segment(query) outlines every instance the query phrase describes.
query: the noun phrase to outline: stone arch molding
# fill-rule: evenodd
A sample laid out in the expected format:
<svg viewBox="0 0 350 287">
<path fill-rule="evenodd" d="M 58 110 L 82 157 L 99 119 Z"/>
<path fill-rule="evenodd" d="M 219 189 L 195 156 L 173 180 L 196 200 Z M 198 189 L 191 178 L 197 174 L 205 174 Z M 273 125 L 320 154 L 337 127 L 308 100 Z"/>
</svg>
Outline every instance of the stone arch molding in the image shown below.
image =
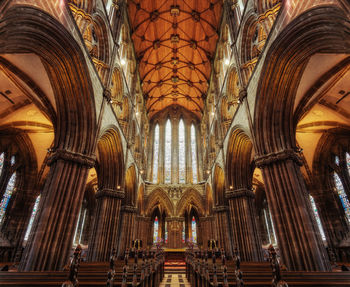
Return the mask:
<svg viewBox="0 0 350 287">
<path fill-rule="evenodd" d="M 151 215 L 156 205 L 161 204 L 166 211 L 168 216 L 170 216 L 174 215 L 174 206 L 173 204 L 164 190 L 160 188 L 157 189 L 151 192 L 147 199 L 145 209 L 145 214 L 150 215 Z"/>
<path fill-rule="evenodd" d="M 201 217 L 205 214 L 205 207 L 203 203 L 203 198 L 200 193 L 196 190 L 192 188 L 190 188 L 185 191 L 180 200 L 177 204 L 176 209 L 176 215 L 181 216 L 185 213 L 187 207 L 191 204 L 195 207 Z"/>
</svg>

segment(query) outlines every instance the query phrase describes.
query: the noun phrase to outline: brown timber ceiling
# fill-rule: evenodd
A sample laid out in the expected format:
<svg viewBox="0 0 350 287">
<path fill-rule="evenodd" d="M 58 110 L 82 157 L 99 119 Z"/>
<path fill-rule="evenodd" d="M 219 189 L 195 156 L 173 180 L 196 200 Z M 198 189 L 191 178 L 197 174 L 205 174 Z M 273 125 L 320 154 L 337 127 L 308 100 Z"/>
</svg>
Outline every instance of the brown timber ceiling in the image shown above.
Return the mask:
<svg viewBox="0 0 350 287">
<path fill-rule="evenodd" d="M 211 71 L 211 62 L 215 51 L 222 10 L 222 0 L 130 0 L 128 4 L 129 19 L 133 32 L 132 36 L 139 64 L 139 70 L 148 113 L 150 118 L 159 111 L 171 105 L 179 105 L 193 112 L 200 118 L 202 111 Z"/>
</svg>

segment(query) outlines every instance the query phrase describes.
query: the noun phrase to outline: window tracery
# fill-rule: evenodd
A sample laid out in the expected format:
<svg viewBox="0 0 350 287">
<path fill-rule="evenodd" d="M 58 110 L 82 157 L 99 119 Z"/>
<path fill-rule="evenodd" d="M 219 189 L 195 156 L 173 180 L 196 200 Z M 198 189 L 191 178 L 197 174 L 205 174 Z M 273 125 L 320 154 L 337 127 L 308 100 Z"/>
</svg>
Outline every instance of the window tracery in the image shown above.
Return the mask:
<svg viewBox="0 0 350 287">
<path fill-rule="evenodd" d="M 339 176 L 335 171 L 333 175 L 334 178 L 335 186 L 341 202 L 343 208 L 347 219 L 349 224 L 350 224 L 350 203 L 344 189 L 344 187 Z"/>
<path fill-rule="evenodd" d="M 172 151 L 171 153 L 172 146 L 171 142 L 172 136 L 172 128 L 170 119 L 168 119 L 166 123 L 165 132 L 165 156 L 164 173 L 165 183 L 170 183 L 171 181 L 171 157 Z"/>
<path fill-rule="evenodd" d="M 192 123 L 191 128 L 191 144 L 192 162 L 192 173 L 193 183 L 197 183 L 198 181 L 198 176 L 197 157 L 197 152 L 196 137 L 196 133 L 194 125 Z"/>
<path fill-rule="evenodd" d="M 185 183 L 186 178 L 185 155 L 185 128 L 183 120 L 181 119 L 179 123 L 179 183 Z"/>
<path fill-rule="evenodd" d="M 321 236 L 322 240 L 326 241 L 326 238 L 323 227 L 321 221 L 316 205 L 314 198 L 310 195 L 309 194 L 309 199 L 311 203 L 312 208 L 316 222 L 318 226 Z"/>
<path fill-rule="evenodd" d="M 0 226 L 3 222 L 7 207 L 10 201 L 10 199 L 12 195 L 15 188 L 16 178 L 16 172 L 14 172 L 10 178 L 7 185 L 6 190 L 2 199 L 0 203 Z"/>
<path fill-rule="evenodd" d="M 156 215 L 154 222 L 154 226 L 153 239 L 153 243 L 159 242 L 158 241 L 159 225 L 158 218 Z"/>
<path fill-rule="evenodd" d="M 154 141 L 153 166 L 153 182 L 155 183 L 157 182 L 158 174 L 158 169 L 159 151 L 159 125 L 157 124 L 155 128 L 154 135 Z"/>
<path fill-rule="evenodd" d="M 31 215 L 30 219 L 25 235 L 24 240 L 27 241 L 29 237 L 32 227 L 34 220 L 38 211 L 39 202 L 40 202 L 41 195 L 39 195 L 36 199 Z"/>
</svg>

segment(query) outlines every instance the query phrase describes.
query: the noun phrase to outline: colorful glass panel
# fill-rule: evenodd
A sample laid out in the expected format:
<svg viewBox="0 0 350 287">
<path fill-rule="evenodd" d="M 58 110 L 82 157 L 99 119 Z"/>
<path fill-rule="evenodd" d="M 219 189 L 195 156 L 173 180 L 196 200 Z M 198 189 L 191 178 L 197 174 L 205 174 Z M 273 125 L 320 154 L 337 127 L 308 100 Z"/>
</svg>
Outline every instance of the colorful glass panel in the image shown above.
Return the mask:
<svg viewBox="0 0 350 287">
<path fill-rule="evenodd" d="M 4 153 L 1 153 L 0 156 L 0 175 L 1 177 L 4 162 Z"/>
<path fill-rule="evenodd" d="M 344 190 L 344 188 L 340 178 L 336 172 L 334 172 L 334 176 L 335 184 L 341 202 L 344 209 L 345 214 L 349 223 L 350 223 L 350 203 Z"/>
<path fill-rule="evenodd" d="M 165 132 L 165 163 L 164 167 L 165 177 L 165 183 L 170 183 L 171 181 L 171 153 L 172 155 L 171 148 L 171 143 L 172 135 L 171 137 L 172 131 L 171 122 L 169 118 L 166 123 Z"/>
<path fill-rule="evenodd" d="M 350 154 L 348 153 L 346 153 L 346 159 L 347 167 L 349 175 L 350 175 Z"/>
<path fill-rule="evenodd" d="M 13 156 L 15 155 L 11 156 L 10 162 L 12 167 L 15 163 L 15 156 Z"/>
<path fill-rule="evenodd" d="M 336 165 L 340 165 L 339 164 L 340 161 L 338 156 L 335 156 L 335 161 Z"/>
<path fill-rule="evenodd" d="M 184 244 L 185 240 L 185 224 L 183 221 L 182 235 L 182 241 Z"/>
<path fill-rule="evenodd" d="M 169 242 L 168 241 L 168 235 L 167 222 L 165 222 L 165 243 Z"/>
<path fill-rule="evenodd" d="M 0 225 L 2 224 L 6 210 L 12 194 L 14 190 L 16 179 L 16 172 L 14 172 L 11 177 L 7 185 L 6 190 L 2 199 L 0 203 Z"/>
<path fill-rule="evenodd" d="M 31 215 L 30 219 L 25 235 L 24 239 L 25 241 L 28 240 L 33 223 L 37 213 L 40 200 L 41 196 L 39 195 L 36 199 Z"/>
<path fill-rule="evenodd" d="M 181 119 L 179 123 L 179 182 L 181 183 L 185 183 L 186 178 L 185 165 L 185 128 L 183 120 Z"/>
<path fill-rule="evenodd" d="M 154 228 L 153 239 L 153 243 L 159 242 L 158 241 L 158 237 L 159 225 L 158 218 L 156 215 L 154 222 Z"/>
<path fill-rule="evenodd" d="M 313 211 L 318 227 L 323 241 L 327 240 L 326 239 L 326 238 L 322 225 L 320 217 L 317 209 L 316 204 L 313 197 L 310 194 L 309 197 Z"/>
<path fill-rule="evenodd" d="M 196 137 L 196 133 L 194 125 L 192 123 L 191 128 L 191 144 L 192 162 L 192 171 L 193 183 L 197 183 L 198 181 L 198 176 L 197 157 L 197 152 Z"/>
<path fill-rule="evenodd" d="M 153 182 L 156 183 L 157 183 L 158 173 L 158 169 L 159 151 L 159 125 L 157 124 L 155 128 L 154 135 L 154 143 L 153 160 Z"/>
<path fill-rule="evenodd" d="M 192 242 L 196 243 L 197 241 L 197 236 L 196 221 L 194 215 L 192 218 L 192 225 L 191 223 L 192 229 Z"/>
</svg>

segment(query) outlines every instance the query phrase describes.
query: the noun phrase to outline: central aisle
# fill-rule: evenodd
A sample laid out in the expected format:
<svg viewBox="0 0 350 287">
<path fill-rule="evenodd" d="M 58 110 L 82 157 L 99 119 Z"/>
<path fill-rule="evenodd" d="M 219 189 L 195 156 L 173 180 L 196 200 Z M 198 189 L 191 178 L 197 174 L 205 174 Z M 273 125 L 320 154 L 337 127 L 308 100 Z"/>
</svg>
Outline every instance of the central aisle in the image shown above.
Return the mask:
<svg viewBox="0 0 350 287">
<path fill-rule="evenodd" d="M 185 264 L 186 263 L 182 260 L 174 259 L 176 260 L 167 260 L 165 263 L 165 275 L 163 280 L 160 285 L 160 287 L 189 287 L 191 286 L 187 280 L 186 275 Z"/>
<path fill-rule="evenodd" d="M 160 287 L 189 287 L 191 286 L 187 280 L 185 274 L 186 273 L 176 273 L 168 274 L 170 273 L 165 273 L 165 276 L 163 280 L 160 285 Z"/>
</svg>

